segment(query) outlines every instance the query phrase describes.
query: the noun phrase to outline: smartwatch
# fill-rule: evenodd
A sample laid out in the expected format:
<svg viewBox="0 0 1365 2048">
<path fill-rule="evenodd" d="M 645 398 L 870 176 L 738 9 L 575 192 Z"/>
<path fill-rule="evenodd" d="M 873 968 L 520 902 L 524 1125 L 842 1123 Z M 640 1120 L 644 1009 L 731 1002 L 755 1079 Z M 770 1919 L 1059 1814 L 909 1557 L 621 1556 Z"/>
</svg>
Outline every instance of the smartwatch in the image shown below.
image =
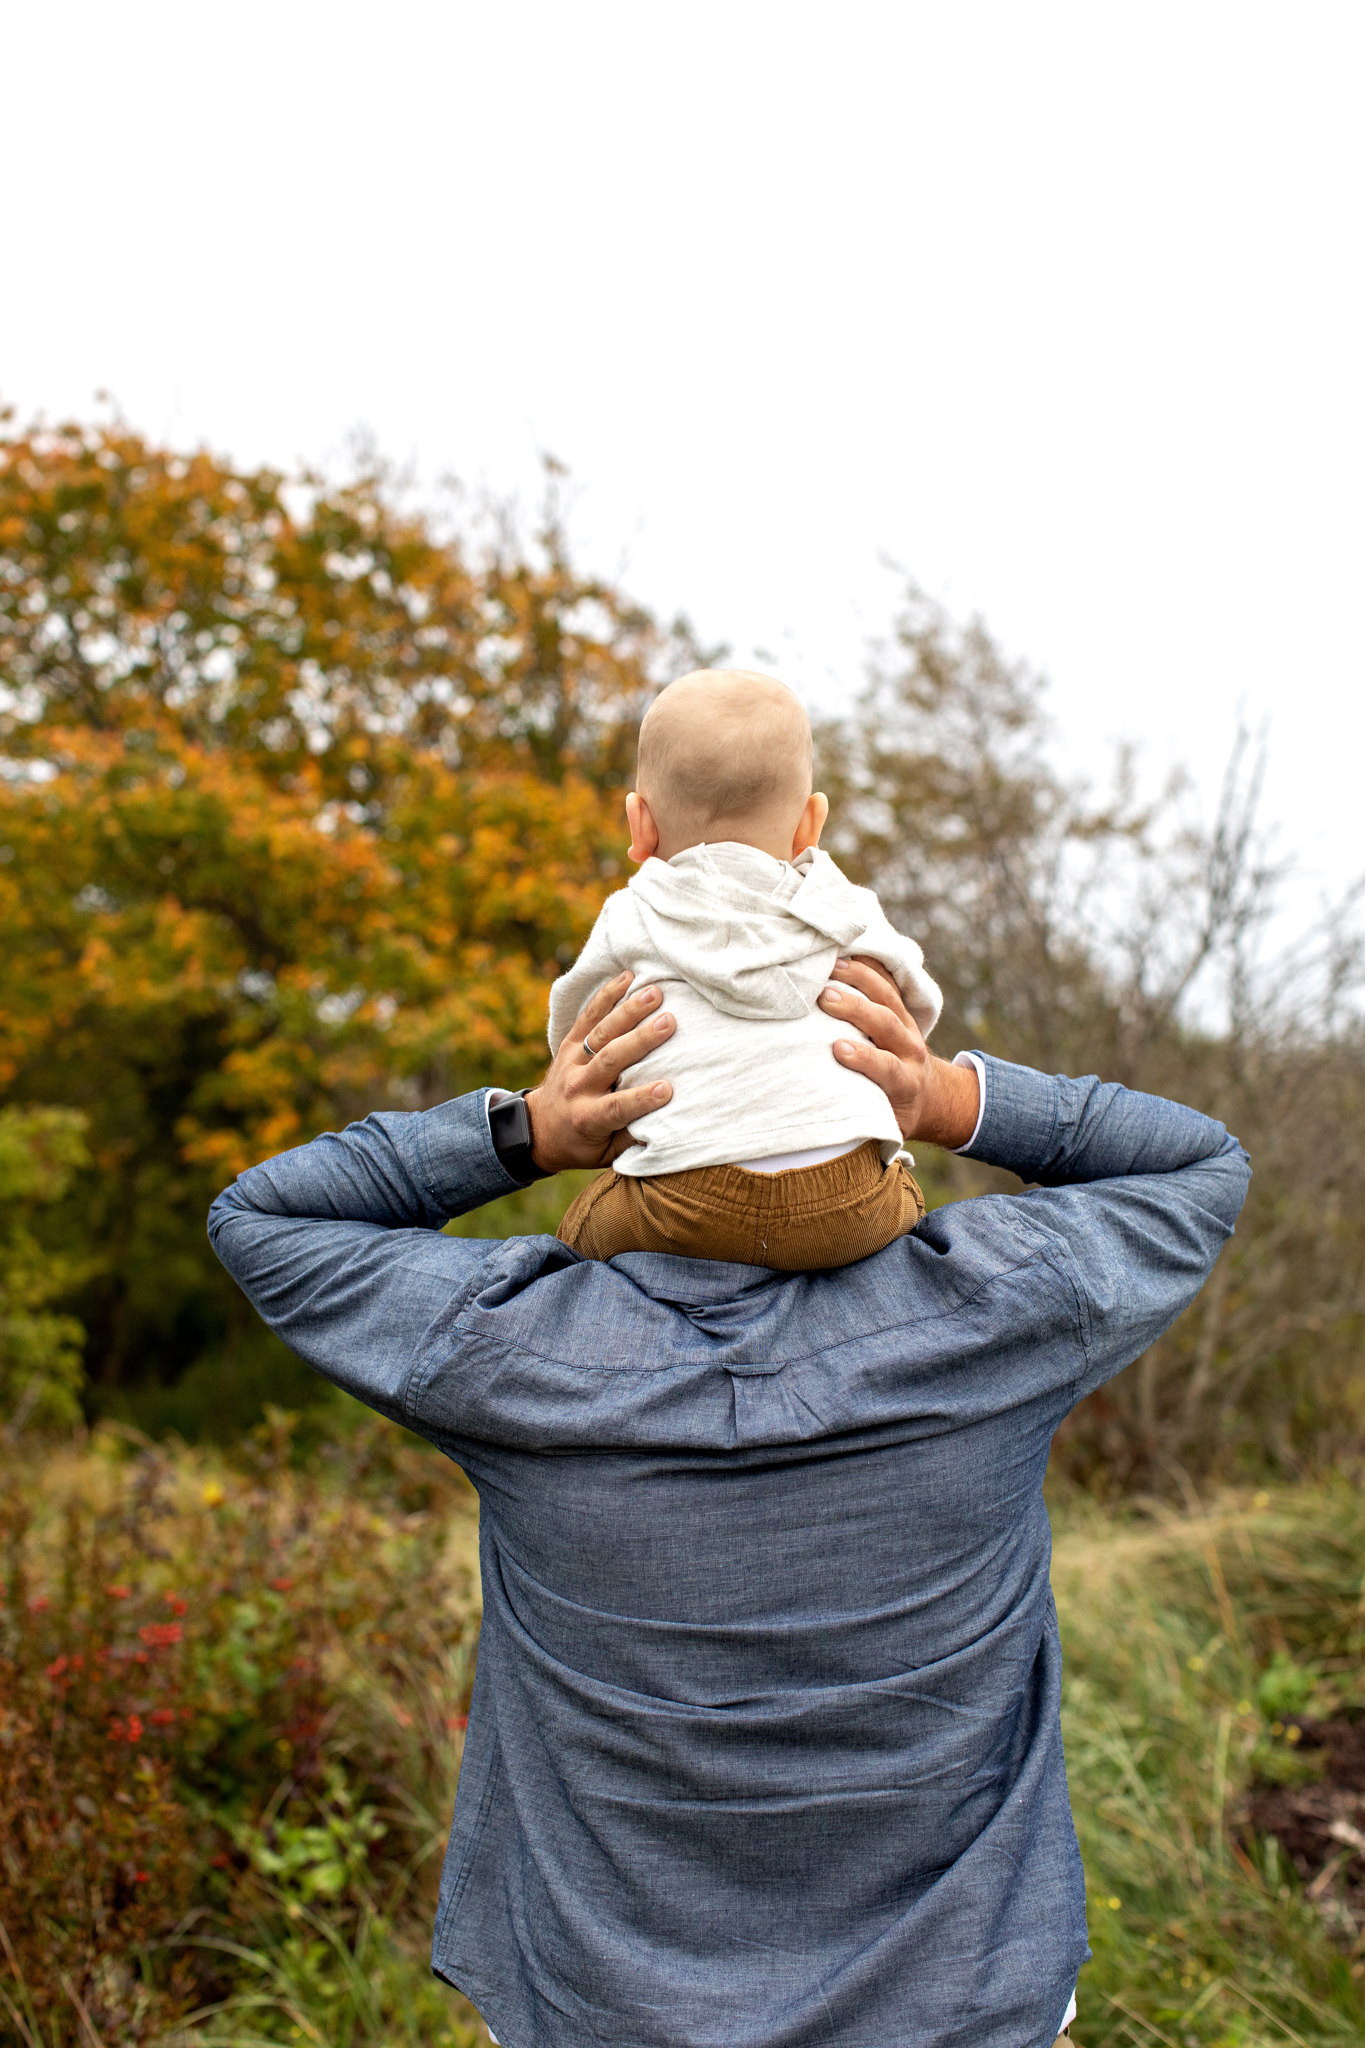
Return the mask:
<svg viewBox="0 0 1365 2048">
<path fill-rule="evenodd" d="M 500 1163 L 509 1176 L 525 1185 L 550 1176 L 548 1171 L 535 1165 L 533 1158 L 530 1120 L 523 1091 L 512 1095 L 488 1111 L 488 1121 L 494 1149 Z"/>
</svg>

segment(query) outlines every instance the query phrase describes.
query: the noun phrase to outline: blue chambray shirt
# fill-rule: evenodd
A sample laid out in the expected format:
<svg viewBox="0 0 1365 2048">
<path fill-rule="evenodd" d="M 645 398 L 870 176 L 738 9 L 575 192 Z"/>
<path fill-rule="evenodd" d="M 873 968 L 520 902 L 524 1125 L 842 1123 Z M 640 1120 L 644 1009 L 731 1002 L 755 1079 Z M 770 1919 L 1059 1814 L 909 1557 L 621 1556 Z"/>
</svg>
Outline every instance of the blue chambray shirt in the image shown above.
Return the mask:
<svg viewBox="0 0 1365 2048">
<path fill-rule="evenodd" d="M 457 1459 L 478 1490 L 485 1617 L 462 1775 L 442 1882 L 432 1961 L 513 2048 L 1041 2048 L 1051 2043 L 1087 1949 L 1082 1873 L 1070 1814 L 1059 1723 L 1060 1658 L 1042 1485 L 1052 1432 L 1075 1403 L 1145 1350 L 1196 1294 L 1241 1209 L 1247 1156 L 1221 1126 L 1186 1108 L 1096 1081 L 1055 1078 L 984 1058 L 985 1106 L 971 1153 L 1040 1186 L 934 1210 L 913 1234 L 853 1268 L 805 1276 L 641 1253 L 594 1264 L 545 1237 L 489 1242 L 441 1236 L 440 1224 L 510 1188 L 491 1145 L 482 1093 L 416 1115 L 382 1114 L 253 1168 L 216 1200 L 209 1223 L 216 1250 L 266 1320 L 312 1367 Z"/>
</svg>

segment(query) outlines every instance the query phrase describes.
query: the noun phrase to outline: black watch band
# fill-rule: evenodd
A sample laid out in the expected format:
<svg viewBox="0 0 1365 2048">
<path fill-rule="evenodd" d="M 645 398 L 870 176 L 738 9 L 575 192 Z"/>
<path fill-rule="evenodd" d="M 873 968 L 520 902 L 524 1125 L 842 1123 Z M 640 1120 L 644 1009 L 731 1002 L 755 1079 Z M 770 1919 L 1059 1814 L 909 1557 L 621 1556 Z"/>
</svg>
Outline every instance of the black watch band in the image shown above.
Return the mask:
<svg viewBox="0 0 1365 2048">
<path fill-rule="evenodd" d="M 488 1110 L 488 1118 L 494 1149 L 501 1164 L 510 1177 L 525 1185 L 549 1176 L 547 1171 L 536 1166 L 532 1154 L 530 1119 L 523 1093 L 516 1093 Z"/>
</svg>

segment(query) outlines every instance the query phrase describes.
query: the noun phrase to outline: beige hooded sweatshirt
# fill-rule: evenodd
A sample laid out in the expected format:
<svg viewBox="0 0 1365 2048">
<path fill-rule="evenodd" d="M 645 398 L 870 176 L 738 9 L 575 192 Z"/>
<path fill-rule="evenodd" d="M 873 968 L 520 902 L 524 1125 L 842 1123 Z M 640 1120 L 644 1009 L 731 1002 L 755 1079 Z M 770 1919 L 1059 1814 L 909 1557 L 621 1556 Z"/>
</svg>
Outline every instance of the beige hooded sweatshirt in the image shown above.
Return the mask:
<svg viewBox="0 0 1365 2048">
<path fill-rule="evenodd" d="M 651 857 L 605 905 L 581 955 L 550 990 L 550 1049 L 556 1051 L 593 993 L 628 967 L 634 988 L 654 983 L 677 1020 L 677 1032 L 629 1072 L 632 1087 L 668 1078 L 674 1086 L 670 1102 L 628 1127 L 638 1141 L 615 1161 L 617 1172 L 641 1177 L 878 1139 L 885 1161 L 900 1151 L 901 1136 L 887 1096 L 867 1078 L 841 1067 L 830 1051 L 835 1038 L 862 1035 L 816 1005 L 838 956 L 869 957 L 889 969 L 914 1020 L 927 1037 L 942 1009 L 941 991 L 925 971 L 920 947 L 890 926 L 873 891 L 852 885 L 823 851 L 808 849 L 792 864 L 738 842 L 689 847 L 666 862 Z"/>
</svg>

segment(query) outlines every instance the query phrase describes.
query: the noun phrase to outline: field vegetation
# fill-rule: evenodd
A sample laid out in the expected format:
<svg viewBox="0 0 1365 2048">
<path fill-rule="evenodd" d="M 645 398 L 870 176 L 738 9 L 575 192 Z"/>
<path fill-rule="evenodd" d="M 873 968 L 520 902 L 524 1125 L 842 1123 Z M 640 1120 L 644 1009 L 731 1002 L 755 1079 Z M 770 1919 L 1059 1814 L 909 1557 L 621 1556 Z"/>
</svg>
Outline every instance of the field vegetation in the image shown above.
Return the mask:
<svg viewBox="0 0 1365 2048">
<path fill-rule="evenodd" d="M 327 2048 L 467 2048 L 485 2037 L 474 2012 L 428 1976 L 426 1950 L 478 1639 L 477 1506 L 461 1475 L 432 1450 L 338 1404 L 330 1429 L 303 1458 L 280 1410 L 233 1453 L 152 1444 L 106 1422 L 81 1444 L 16 1460 L 5 1481 L 0 1738 L 0 2024 L 28 2048 L 65 2044 L 314 2042 Z M 1222 1493 L 1189 1508 L 1104 1509 L 1073 1488 L 1054 1502 L 1056 1589 L 1066 1657 L 1064 1736 L 1088 1883 L 1093 1962 L 1082 1976 L 1080 2038 L 1088 2045 L 1347 2048 L 1365 2023 L 1365 1615 L 1360 1594 L 1365 1512 L 1358 1489 L 1342 1482 Z"/>
<path fill-rule="evenodd" d="M 478 1635 L 472 1497 L 440 1458 L 330 1394 L 263 1331 L 208 1252 L 202 1221 L 212 1194 L 242 1165 L 377 1107 L 420 1107 L 481 1083 L 528 1084 L 542 1068 L 547 989 L 627 870 L 620 813 L 639 715 L 653 687 L 705 656 L 684 619 L 665 626 L 571 560 L 550 474 L 539 525 L 414 504 L 379 463 L 337 480 L 286 476 L 152 445 L 121 423 L 9 431 L 0 441 L 0 1408 L 6 1572 L 0 1632 L 0 2031 L 31 2048 L 168 2040 L 469 2043 L 477 2019 L 426 1976 L 423 1949 Z M 1095 2043 L 1339 2043 L 1365 2033 L 1365 1777 L 1360 1472 L 1365 1436 L 1365 1105 L 1358 898 L 1345 892 L 1288 953 L 1268 951 L 1281 873 L 1258 828 L 1255 749 L 1237 740 L 1211 824 L 1178 785 L 1150 799 L 1130 761 L 1099 796 L 1056 771 L 1040 681 L 909 588 L 850 713 L 817 734 L 833 852 L 921 942 L 948 999 L 937 1041 L 1174 1094 L 1223 1119 L 1249 1146 L 1256 1172 L 1244 1220 L 1199 1301 L 1165 1338 L 1063 1427 L 1054 1456 L 1057 1591 L 1067 1648 L 1067 1740 L 1097 1958 L 1083 1979 L 1081 2039 Z M 471 1236 L 551 1229 L 578 1184 L 568 1175 L 453 1224 Z M 918 1162 L 932 1202 L 1008 1183 L 932 1152 Z"/>
</svg>

